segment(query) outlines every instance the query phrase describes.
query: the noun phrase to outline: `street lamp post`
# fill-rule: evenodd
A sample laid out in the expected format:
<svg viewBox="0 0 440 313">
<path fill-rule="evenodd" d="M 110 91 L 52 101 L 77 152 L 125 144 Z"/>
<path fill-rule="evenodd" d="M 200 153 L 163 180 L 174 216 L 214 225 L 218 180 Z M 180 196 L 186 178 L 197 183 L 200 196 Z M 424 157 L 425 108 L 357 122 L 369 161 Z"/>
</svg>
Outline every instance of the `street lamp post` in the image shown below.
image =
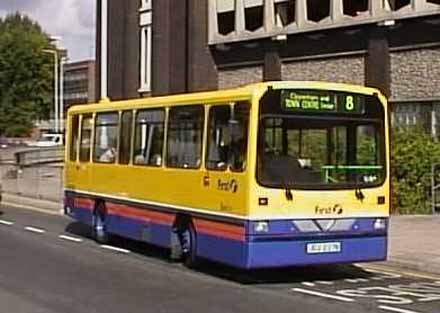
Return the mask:
<svg viewBox="0 0 440 313">
<path fill-rule="evenodd" d="M 59 113 L 58 115 L 59 102 L 59 98 L 58 97 L 59 93 L 59 89 L 58 68 L 58 50 L 44 49 L 43 52 L 53 54 L 54 58 L 54 129 L 57 134 L 59 131 L 59 123 L 58 119 Z"/>
<path fill-rule="evenodd" d="M 67 58 L 65 57 L 61 57 L 60 64 L 60 91 L 59 106 L 60 110 L 59 115 L 60 120 L 59 121 L 59 129 L 61 133 L 64 131 L 64 65 L 67 60 Z"/>
</svg>

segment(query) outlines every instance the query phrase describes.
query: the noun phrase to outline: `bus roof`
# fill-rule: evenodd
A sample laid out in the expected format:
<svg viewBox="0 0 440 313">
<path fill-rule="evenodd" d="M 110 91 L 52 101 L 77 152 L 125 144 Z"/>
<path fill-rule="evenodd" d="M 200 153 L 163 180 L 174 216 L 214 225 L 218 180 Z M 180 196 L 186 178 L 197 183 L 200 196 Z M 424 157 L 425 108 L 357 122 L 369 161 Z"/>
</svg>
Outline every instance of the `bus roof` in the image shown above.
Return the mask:
<svg viewBox="0 0 440 313">
<path fill-rule="evenodd" d="M 342 91 L 372 95 L 376 94 L 384 100 L 384 97 L 379 90 L 372 88 L 358 85 L 317 81 L 270 81 L 251 84 L 236 88 L 204 92 L 188 93 L 165 96 L 140 98 L 117 101 L 112 101 L 105 99 L 97 103 L 84 105 L 77 105 L 73 106 L 69 109 L 68 114 L 101 111 L 129 109 L 138 109 L 148 107 L 153 108 L 171 104 L 174 105 L 197 104 L 201 103 L 205 104 L 226 102 L 231 100 L 238 101 L 248 100 L 255 96 L 260 96 L 267 88 L 271 87 L 275 89 L 317 89 Z"/>
</svg>

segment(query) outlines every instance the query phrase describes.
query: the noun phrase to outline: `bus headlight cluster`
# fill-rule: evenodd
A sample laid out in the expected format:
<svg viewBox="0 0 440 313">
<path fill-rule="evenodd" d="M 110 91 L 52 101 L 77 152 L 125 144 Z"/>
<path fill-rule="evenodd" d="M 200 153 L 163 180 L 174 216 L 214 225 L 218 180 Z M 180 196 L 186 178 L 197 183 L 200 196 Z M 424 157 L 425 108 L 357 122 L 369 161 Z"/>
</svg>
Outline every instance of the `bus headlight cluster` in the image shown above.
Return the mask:
<svg viewBox="0 0 440 313">
<path fill-rule="evenodd" d="M 374 221 L 374 230 L 385 230 L 387 226 L 386 219 L 380 218 L 379 218 Z"/>
<path fill-rule="evenodd" d="M 268 233 L 269 231 L 269 226 L 268 222 L 263 221 L 259 221 L 254 223 L 254 231 L 257 233 Z"/>
</svg>

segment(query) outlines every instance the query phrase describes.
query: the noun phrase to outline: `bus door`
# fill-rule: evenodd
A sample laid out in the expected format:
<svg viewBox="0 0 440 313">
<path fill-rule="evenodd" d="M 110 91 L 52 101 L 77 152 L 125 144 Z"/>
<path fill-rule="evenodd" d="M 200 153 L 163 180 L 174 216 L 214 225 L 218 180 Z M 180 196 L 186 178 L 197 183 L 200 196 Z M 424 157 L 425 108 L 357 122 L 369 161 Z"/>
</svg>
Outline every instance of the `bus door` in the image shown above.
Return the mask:
<svg viewBox="0 0 440 313">
<path fill-rule="evenodd" d="M 210 206 L 223 213 L 236 214 L 245 214 L 246 184 L 245 174 L 247 162 L 248 129 L 249 117 L 249 105 L 245 102 L 217 105 L 211 106 L 208 114 L 207 137 L 205 164 L 206 172 L 203 178 L 203 182 L 204 188 L 209 189 L 210 201 Z"/>
<path fill-rule="evenodd" d="M 73 170 L 75 179 L 73 188 L 80 191 L 83 190 L 89 190 L 90 186 L 90 166 L 92 137 L 93 127 L 93 114 L 85 114 L 81 116 L 80 122 L 79 157 L 79 162 L 77 162 Z"/>
</svg>

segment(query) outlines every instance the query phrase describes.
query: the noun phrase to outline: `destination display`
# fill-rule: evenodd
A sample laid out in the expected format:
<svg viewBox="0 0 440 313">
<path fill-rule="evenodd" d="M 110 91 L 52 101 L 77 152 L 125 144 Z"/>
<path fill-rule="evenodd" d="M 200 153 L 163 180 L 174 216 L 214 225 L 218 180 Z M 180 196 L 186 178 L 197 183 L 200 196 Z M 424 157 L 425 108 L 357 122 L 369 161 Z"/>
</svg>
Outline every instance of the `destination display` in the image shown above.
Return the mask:
<svg viewBox="0 0 440 313">
<path fill-rule="evenodd" d="M 330 113 L 362 114 L 364 111 L 364 105 L 365 97 L 362 95 L 346 93 L 314 90 L 281 90 L 281 105 L 284 110 L 303 112 Z"/>
</svg>

